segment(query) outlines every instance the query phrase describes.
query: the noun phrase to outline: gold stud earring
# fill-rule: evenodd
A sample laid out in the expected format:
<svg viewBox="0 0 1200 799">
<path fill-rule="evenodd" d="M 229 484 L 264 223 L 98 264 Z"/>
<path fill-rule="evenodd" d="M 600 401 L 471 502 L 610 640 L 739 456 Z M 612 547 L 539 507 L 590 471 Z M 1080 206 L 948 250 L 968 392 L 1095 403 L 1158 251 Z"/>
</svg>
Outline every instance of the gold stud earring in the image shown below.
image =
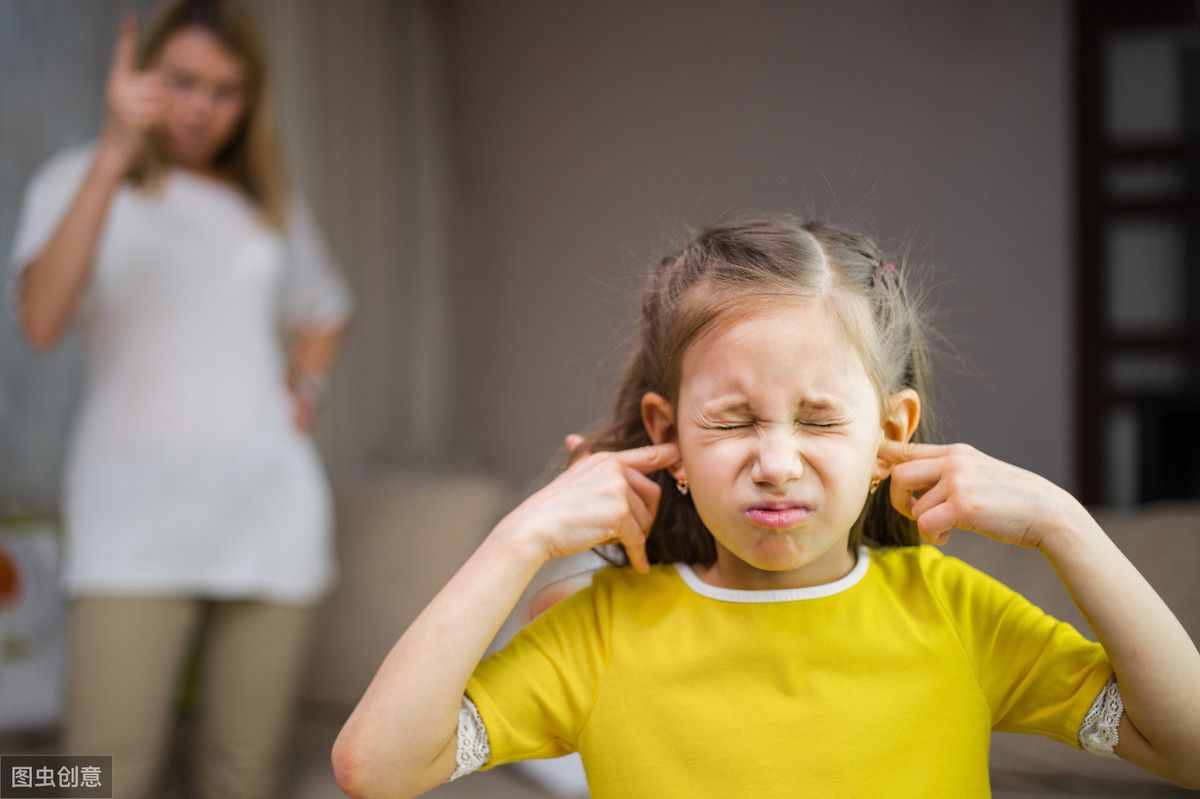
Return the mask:
<svg viewBox="0 0 1200 799">
<path fill-rule="evenodd" d="M 688 482 L 686 477 L 676 478 L 676 485 L 679 492 L 683 495 L 687 495 L 689 490 L 688 486 Z"/>
</svg>

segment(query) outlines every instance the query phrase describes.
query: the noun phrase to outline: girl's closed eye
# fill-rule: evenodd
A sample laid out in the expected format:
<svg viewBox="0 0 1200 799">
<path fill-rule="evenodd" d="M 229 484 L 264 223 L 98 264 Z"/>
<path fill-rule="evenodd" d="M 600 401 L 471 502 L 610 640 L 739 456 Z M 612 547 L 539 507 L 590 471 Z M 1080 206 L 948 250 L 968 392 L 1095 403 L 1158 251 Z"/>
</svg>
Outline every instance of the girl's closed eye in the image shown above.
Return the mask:
<svg viewBox="0 0 1200 799">
<path fill-rule="evenodd" d="M 744 423 L 729 423 L 707 424 L 700 424 L 699 426 L 704 429 L 715 430 L 732 430 L 748 428 L 756 423 L 746 422 Z M 842 426 L 843 422 L 826 422 L 804 421 L 798 421 L 797 424 L 807 426 L 825 428 L 830 428 Z"/>
</svg>

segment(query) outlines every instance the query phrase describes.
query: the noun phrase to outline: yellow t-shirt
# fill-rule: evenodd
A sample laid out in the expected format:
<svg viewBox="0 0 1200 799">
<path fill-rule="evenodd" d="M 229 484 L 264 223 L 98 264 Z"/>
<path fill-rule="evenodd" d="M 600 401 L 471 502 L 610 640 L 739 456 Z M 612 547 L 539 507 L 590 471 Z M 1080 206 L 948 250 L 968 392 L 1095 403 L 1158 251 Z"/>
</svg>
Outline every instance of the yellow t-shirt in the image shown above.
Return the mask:
<svg viewBox="0 0 1200 799">
<path fill-rule="evenodd" d="M 1080 749 L 1077 733 L 1085 714 L 1113 671 L 1105 649 L 992 577 L 930 545 L 882 549 L 862 549 L 851 573 L 826 585 L 776 591 L 725 590 L 702 582 L 686 564 L 658 564 L 645 576 L 627 568 L 606 567 L 595 573 L 592 585 L 551 607 L 478 665 L 466 688 L 487 730 L 491 758 L 480 770 L 517 760 L 580 752 L 593 799 L 848 797 L 989 797 L 988 759 L 991 730 L 1038 733 Z"/>
</svg>

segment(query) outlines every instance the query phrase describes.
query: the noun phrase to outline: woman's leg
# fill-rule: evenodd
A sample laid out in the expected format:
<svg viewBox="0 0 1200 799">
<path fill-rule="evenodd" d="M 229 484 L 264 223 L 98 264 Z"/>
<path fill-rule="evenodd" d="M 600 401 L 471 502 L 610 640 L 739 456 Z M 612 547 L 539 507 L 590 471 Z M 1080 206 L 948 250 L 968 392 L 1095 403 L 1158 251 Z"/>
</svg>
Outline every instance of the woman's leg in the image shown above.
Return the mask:
<svg viewBox="0 0 1200 799">
<path fill-rule="evenodd" d="M 69 652 L 63 754 L 112 755 L 114 796 L 142 799 L 158 796 L 159 773 L 174 732 L 176 691 L 201 608 L 196 600 L 189 598 L 97 595 L 71 598 L 69 614 Z"/>
<path fill-rule="evenodd" d="M 197 741 L 196 773 L 200 799 L 270 799 L 285 795 L 285 772 L 291 748 L 296 699 L 307 660 L 314 607 L 257 600 L 215 600 L 210 605 L 201 670 L 201 711 Z"/>
</svg>

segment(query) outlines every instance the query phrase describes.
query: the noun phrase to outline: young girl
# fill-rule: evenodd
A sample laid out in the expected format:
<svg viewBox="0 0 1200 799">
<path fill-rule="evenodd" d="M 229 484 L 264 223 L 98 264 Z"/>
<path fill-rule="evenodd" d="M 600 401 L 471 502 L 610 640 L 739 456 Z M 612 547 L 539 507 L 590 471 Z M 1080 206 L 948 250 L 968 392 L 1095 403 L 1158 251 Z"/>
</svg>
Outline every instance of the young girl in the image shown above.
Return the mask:
<svg viewBox="0 0 1200 799">
<path fill-rule="evenodd" d="M 639 341 L 620 387 L 613 419 L 580 447 L 580 458 L 504 518 L 392 649 L 333 746 L 338 783 L 353 797 L 410 797 L 477 768 L 580 751 L 593 797 L 987 796 L 991 731 L 1039 733 L 1077 748 L 1121 756 L 1186 787 L 1200 784 L 1200 652 L 1159 597 L 1071 494 L 1040 477 L 961 444 L 928 444 L 929 361 L 921 314 L 906 276 L 865 236 L 781 216 L 711 226 L 651 274 L 642 299 Z M 1096 644 L 989 576 L 938 549 L 954 527 L 1045 554 L 1101 639 Z M 501 650 L 479 660 L 532 577 L 545 561 L 618 541 L 632 569 L 616 563 L 597 572 L 591 584 L 544 611 Z"/>
</svg>

